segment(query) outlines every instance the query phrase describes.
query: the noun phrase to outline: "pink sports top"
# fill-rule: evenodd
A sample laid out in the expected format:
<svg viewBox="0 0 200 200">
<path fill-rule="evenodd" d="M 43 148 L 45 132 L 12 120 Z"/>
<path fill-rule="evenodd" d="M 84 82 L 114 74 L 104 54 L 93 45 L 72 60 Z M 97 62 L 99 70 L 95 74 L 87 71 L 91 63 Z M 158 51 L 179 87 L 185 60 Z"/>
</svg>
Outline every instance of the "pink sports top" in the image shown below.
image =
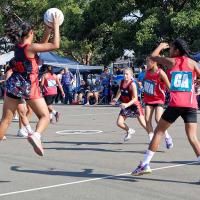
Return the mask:
<svg viewBox="0 0 200 200">
<path fill-rule="evenodd" d="M 190 68 L 188 66 L 188 62 L 189 58 L 184 56 L 180 57 L 176 57 L 175 59 L 176 63 L 172 68 L 170 72 L 171 76 L 170 98 L 169 106 L 176 107 L 183 107 L 196 108 L 197 110 L 197 103 L 195 91 L 195 86 L 194 81 L 196 78 L 196 72 Z"/>
<path fill-rule="evenodd" d="M 46 73 L 44 77 L 44 79 L 43 92 L 44 96 L 52 95 L 56 95 L 57 93 L 57 88 L 56 79 L 55 75 L 50 73 Z"/>
<path fill-rule="evenodd" d="M 156 69 L 158 70 L 156 72 L 152 72 L 149 70 L 147 71 L 145 76 L 144 79 L 144 97 L 143 101 L 146 103 L 151 104 L 164 104 L 165 100 L 165 93 L 166 87 L 164 83 L 164 82 L 161 81 L 159 77 L 160 73 L 160 69 Z"/>
</svg>

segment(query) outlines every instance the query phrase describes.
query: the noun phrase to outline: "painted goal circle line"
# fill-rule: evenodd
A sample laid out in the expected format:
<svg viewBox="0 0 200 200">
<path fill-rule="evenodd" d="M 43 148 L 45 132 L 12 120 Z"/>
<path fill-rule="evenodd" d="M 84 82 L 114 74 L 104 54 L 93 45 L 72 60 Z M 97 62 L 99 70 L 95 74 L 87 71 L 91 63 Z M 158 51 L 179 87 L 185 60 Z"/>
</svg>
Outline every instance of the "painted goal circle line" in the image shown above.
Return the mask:
<svg viewBox="0 0 200 200">
<path fill-rule="evenodd" d="M 96 134 L 103 133 L 103 131 L 99 130 L 63 130 L 61 131 L 57 131 L 56 134 L 63 135 L 87 135 Z"/>
</svg>

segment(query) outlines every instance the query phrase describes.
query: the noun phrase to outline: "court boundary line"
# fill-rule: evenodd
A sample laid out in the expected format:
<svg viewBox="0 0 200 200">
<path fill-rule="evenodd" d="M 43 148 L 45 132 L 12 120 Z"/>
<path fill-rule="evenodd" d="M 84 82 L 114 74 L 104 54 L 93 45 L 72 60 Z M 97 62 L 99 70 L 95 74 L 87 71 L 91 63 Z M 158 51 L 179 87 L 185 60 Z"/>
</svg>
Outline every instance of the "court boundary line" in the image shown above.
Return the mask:
<svg viewBox="0 0 200 200">
<path fill-rule="evenodd" d="M 102 133 L 104 132 L 101 130 L 78 130 L 76 129 L 72 130 L 74 129 L 69 130 L 71 129 L 67 130 L 56 131 L 56 134 L 61 135 L 90 135 Z M 74 134 L 73 132 L 74 130 Z"/>
<path fill-rule="evenodd" d="M 82 180 L 80 181 L 76 181 L 64 183 L 53 185 L 46 186 L 34 188 L 30 189 L 14 191 L 14 192 L 1 193 L 0 196 L 1 197 L 6 196 L 10 196 L 16 194 L 29 193 L 27 192 L 39 191 L 47 189 L 62 187 L 72 185 L 84 183 L 96 181 L 106 179 L 128 175 L 129 175 L 132 173 L 130 172 L 126 173 L 118 174 L 114 175 L 110 175 L 108 176 L 95 178 Z M 152 169 L 152 171 L 156 171 L 161 170 L 173 168 L 177 167 L 181 167 L 186 165 L 190 165 L 198 163 L 200 163 L 199 161 L 195 161 L 186 163 L 183 164 L 171 165 L 163 167 L 156 168 Z M 133 178 L 134 180 L 134 175 Z"/>
</svg>

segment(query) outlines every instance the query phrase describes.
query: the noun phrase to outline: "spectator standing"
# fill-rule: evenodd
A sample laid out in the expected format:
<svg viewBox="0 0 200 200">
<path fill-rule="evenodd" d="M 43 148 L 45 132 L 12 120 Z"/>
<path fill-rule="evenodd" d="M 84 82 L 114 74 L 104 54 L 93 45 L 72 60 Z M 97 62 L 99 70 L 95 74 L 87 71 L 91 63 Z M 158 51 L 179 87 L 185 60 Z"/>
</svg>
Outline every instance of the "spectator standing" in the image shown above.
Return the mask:
<svg viewBox="0 0 200 200">
<path fill-rule="evenodd" d="M 58 85 L 57 86 L 57 95 L 55 99 L 55 103 L 58 103 L 59 101 L 63 102 L 63 98 L 62 93 Z M 61 69 L 59 72 L 59 74 L 57 74 L 57 77 L 59 81 L 60 83 L 62 79 L 62 75 L 64 74 L 64 69 Z"/>
<path fill-rule="evenodd" d="M 73 104 L 72 103 L 73 98 L 72 85 L 74 81 L 74 77 L 72 73 L 71 73 L 67 67 L 64 70 L 64 74 L 62 76 L 61 83 L 63 87 L 65 95 L 64 104 L 67 104 L 69 100 L 69 104 Z"/>
<path fill-rule="evenodd" d="M 111 87 L 112 75 L 109 71 L 108 67 L 104 67 L 104 71 L 102 73 L 100 77 L 101 84 L 103 87 L 103 94 L 107 102 L 104 103 L 110 103 L 108 102 L 110 99 L 110 95 L 111 91 L 110 93 Z"/>
</svg>

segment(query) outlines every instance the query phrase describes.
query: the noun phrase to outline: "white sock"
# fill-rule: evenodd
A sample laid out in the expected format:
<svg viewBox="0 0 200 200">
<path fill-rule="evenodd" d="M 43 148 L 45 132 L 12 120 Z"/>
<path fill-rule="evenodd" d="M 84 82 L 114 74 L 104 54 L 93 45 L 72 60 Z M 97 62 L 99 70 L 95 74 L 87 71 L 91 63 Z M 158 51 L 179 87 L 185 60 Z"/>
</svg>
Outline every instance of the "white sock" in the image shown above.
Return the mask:
<svg viewBox="0 0 200 200">
<path fill-rule="evenodd" d="M 27 133 L 32 133 L 33 131 L 29 123 L 28 126 L 27 124 L 24 128 L 29 132 Z"/>
<path fill-rule="evenodd" d="M 200 156 L 198 156 L 197 159 L 198 162 L 200 162 Z"/>
<path fill-rule="evenodd" d="M 22 130 L 22 132 L 27 130 L 24 128 L 26 127 L 21 127 L 23 128 L 19 129 L 20 133 Z"/>
<path fill-rule="evenodd" d="M 53 109 L 51 113 L 55 116 L 57 112 L 54 110 Z"/>
<path fill-rule="evenodd" d="M 149 137 L 150 143 L 152 139 L 154 135 L 154 134 L 155 133 L 151 132 L 148 134 Z"/>
<path fill-rule="evenodd" d="M 53 113 L 51 111 L 50 115 L 50 119 L 53 119 Z"/>
<path fill-rule="evenodd" d="M 152 150 L 147 150 L 144 157 L 144 161 L 141 163 L 144 164 L 142 165 L 149 164 L 151 160 L 155 153 L 156 152 L 150 151 Z"/>
<path fill-rule="evenodd" d="M 171 138 L 171 137 L 166 129 L 165 134 L 165 138 Z"/>
<path fill-rule="evenodd" d="M 41 134 L 38 132 L 34 132 L 33 134 L 39 139 L 41 139 Z"/>
</svg>

